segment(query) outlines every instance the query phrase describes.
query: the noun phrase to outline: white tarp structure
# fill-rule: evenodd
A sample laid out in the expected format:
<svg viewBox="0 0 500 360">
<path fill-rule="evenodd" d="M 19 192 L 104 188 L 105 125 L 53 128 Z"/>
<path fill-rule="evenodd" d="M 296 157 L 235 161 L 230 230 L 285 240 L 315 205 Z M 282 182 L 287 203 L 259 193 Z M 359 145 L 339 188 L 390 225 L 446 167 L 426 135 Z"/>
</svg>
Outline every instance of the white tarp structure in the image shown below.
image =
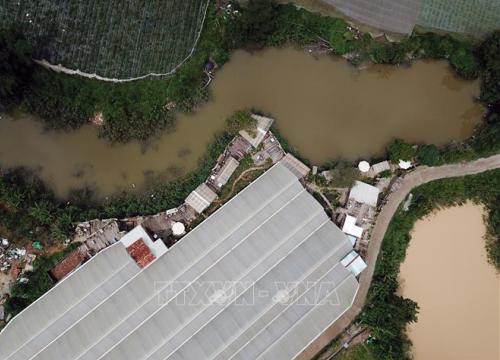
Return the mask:
<svg viewBox="0 0 500 360">
<path fill-rule="evenodd" d="M 354 185 L 350 191 L 349 198 L 357 202 L 369 205 L 373 207 L 376 207 L 378 200 L 378 198 L 380 191 L 377 187 L 370 185 L 360 181 L 356 181 Z"/>
<path fill-rule="evenodd" d="M 402 169 L 406 170 L 412 167 L 412 163 L 411 161 L 407 161 L 400 159 L 399 162 L 398 166 Z"/>
<path fill-rule="evenodd" d="M 352 216 L 348 215 L 346 215 L 346 216 L 342 230 L 345 234 L 351 235 L 357 238 L 361 238 L 364 229 L 356 225 L 356 218 Z"/>
<path fill-rule="evenodd" d="M 0 360 L 36 360 L 92 360 L 96 359 L 123 360 L 257 359 L 286 360 L 294 358 L 342 315 L 351 306 L 359 285 L 354 274 L 340 262 L 353 250 L 349 240 L 329 219 L 321 206 L 304 188 L 287 168 L 278 163 L 150 264 L 141 270 L 128 254 L 123 243 L 118 242 L 98 254 L 9 322 L 0 334 Z"/>
</svg>

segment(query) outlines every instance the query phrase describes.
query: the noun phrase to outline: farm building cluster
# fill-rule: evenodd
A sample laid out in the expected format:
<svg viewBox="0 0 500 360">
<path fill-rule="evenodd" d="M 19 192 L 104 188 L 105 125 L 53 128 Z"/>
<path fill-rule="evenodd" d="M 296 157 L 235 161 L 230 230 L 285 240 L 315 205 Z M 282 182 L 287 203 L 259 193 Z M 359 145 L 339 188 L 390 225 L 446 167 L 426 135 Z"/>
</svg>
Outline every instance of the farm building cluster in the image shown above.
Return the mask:
<svg viewBox="0 0 500 360">
<path fill-rule="evenodd" d="M 371 229 L 378 211 L 380 193 L 397 185 L 397 178 L 380 176 L 383 172 L 396 170 L 397 166 L 386 161 L 372 165 L 360 164 L 358 168 L 365 181 L 355 181 L 352 186 L 343 190 L 341 200 L 332 213 L 315 198 L 310 175 L 311 169 L 292 155 L 285 152 L 270 130 L 273 119 L 252 114 L 256 122 L 256 132 L 242 131 L 232 140 L 219 157 L 208 178 L 191 192 L 180 206 L 157 214 L 121 219 L 93 220 L 78 224 L 73 242 L 81 245 L 48 272 L 57 285 L 40 299 L 11 320 L 0 334 L 0 340 L 10 344 L 0 350 L 0 355 L 24 360 L 36 354 L 39 359 L 51 358 L 63 348 L 70 359 L 85 357 L 128 358 L 124 354 L 140 357 L 147 353 L 181 359 L 210 357 L 225 358 L 228 353 L 238 354 L 238 358 L 288 359 L 301 352 L 350 307 L 358 289 L 357 278 L 367 265 L 364 261 Z M 250 159 L 254 167 L 262 167 L 266 171 L 233 197 L 219 199 L 224 187 L 236 182 L 234 176 L 242 161 Z M 212 284 L 226 284 L 221 288 L 205 289 L 192 300 L 197 302 L 194 308 L 178 308 L 177 296 L 185 299 L 193 295 L 191 285 L 202 278 Z M 238 307 L 239 300 L 256 293 L 252 290 L 264 291 L 264 297 L 252 303 L 248 311 Z M 264 335 L 245 343 L 250 324 Z M 328 284 L 324 289 L 304 286 L 310 279 L 323 280 Z M 28 324 L 36 330 L 36 337 L 24 333 Z M 328 172 L 318 173 L 314 166 L 313 176 L 328 177 Z M 271 288 L 269 284 L 289 284 L 283 288 Z M 312 293 L 320 297 L 317 302 L 309 302 Z M 135 324 L 126 333 L 123 323 Z M 53 303 L 57 303 L 57 310 L 46 311 Z M 77 338 L 79 346 L 70 347 Z M 242 320 L 234 324 L 230 318 Z"/>
<path fill-rule="evenodd" d="M 70 278 L 84 267 L 91 263 L 109 248 L 116 248 L 120 243 L 124 248 L 126 253 L 139 269 L 147 269 L 172 250 L 180 247 L 176 243 L 181 239 L 180 244 L 187 242 L 193 232 L 200 232 L 213 217 L 218 218 L 220 212 L 225 213 L 229 204 L 241 202 L 242 193 L 253 192 L 249 189 L 236 195 L 233 201 L 227 202 L 233 196 L 220 197 L 224 189 L 236 183 L 244 171 L 235 179 L 235 174 L 243 162 L 252 169 L 269 169 L 245 189 L 260 187 L 255 183 L 268 182 L 271 188 L 275 185 L 274 176 L 268 175 L 281 172 L 285 173 L 301 186 L 303 192 L 313 194 L 319 190 L 312 187 L 311 169 L 292 155 L 285 152 L 277 139 L 270 130 L 273 119 L 253 114 L 256 126 L 256 131 L 241 131 L 229 144 L 218 158 L 208 178 L 191 192 L 180 206 L 153 215 L 139 216 L 121 219 L 96 219 L 77 224 L 72 242 L 80 245 L 48 272 L 50 276 L 56 283 L 64 283 L 60 280 Z M 370 230 L 374 223 L 377 215 L 380 193 L 398 187 L 398 177 L 380 175 L 386 172 L 392 173 L 398 169 L 406 169 L 401 164 L 395 165 L 385 161 L 371 165 L 363 161 L 357 167 L 364 181 L 356 181 L 351 188 L 341 189 L 340 202 L 334 207 L 330 205 L 331 214 L 324 205 L 322 218 L 326 217 L 329 223 L 334 224 L 333 232 L 342 234 L 337 241 L 348 242 L 349 247 L 338 256 L 338 264 L 355 278 L 367 267 L 363 259 L 366 254 L 370 236 Z M 29 271 L 35 256 L 29 251 L 19 255 L 16 249 L 14 256 L 23 256 L 27 259 L 22 263 L 27 267 L 23 271 Z M 318 168 L 313 166 L 312 176 L 321 176 L 328 180 L 329 172 L 325 171 L 318 174 Z M 273 234 L 277 229 L 269 228 L 269 234 Z M 302 219 L 306 223 L 311 220 L 306 216 Z M 233 218 L 227 215 L 228 222 Z M 250 158 L 251 165 L 247 165 Z"/>
<path fill-rule="evenodd" d="M 203 217 L 208 208 L 213 205 L 240 165 L 241 161 L 247 156 L 251 158 L 255 166 L 265 167 L 280 162 L 298 176 L 303 177 L 309 172 L 309 168 L 296 159 L 290 154 L 286 154 L 279 142 L 270 130 L 273 120 L 268 117 L 252 114 L 256 124 L 255 132 L 243 130 L 233 139 L 218 158 L 208 178 L 191 192 L 180 206 L 153 215 L 132 217 L 121 219 L 96 219 L 78 224 L 72 242 L 81 244 L 78 248 L 68 255 L 66 259 L 59 264 L 51 275 L 55 280 L 59 281 L 100 251 L 117 242 L 129 231 L 140 225 L 148 232 L 155 241 L 159 239 L 169 248 L 176 243 L 197 220 Z"/>
<path fill-rule="evenodd" d="M 192 359 L 196 358 L 275 359 L 290 359 L 298 355 L 350 308 L 359 287 L 357 276 L 365 267 L 361 257 L 354 251 L 350 240 L 329 218 L 323 208 L 304 187 L 301 164 L 281 160 L 187 234 L 176 244 L 168 248 L 161 239 L 153 239 L 142 226 L 137 226 L 112 245 L 105 248 L 10 321 L 0 334 L 0 357 L 13 359 L 53 359 L 63 352 L 66 359 L 89 358 L 123 359 L 152 358 Z"/>
</svg>

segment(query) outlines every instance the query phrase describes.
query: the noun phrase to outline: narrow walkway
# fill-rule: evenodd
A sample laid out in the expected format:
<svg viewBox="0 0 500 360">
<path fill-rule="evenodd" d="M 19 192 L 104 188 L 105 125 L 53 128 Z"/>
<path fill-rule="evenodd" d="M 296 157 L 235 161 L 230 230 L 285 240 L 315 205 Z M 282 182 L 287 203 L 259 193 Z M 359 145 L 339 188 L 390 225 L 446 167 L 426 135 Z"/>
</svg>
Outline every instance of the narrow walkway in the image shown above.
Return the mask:
<svg viewBox="0 0 500 360">
<path fill-rule="evenodd" d="M 361 275 L 359 280 L 360 286 L 351 308 L 318 338 L 303 352 L 295 359 L 302 360 L 310 359 L 316 355 L 345 329 L 356 317 L 361 312 L 367 296 L 374 272 L 376 262 L 386 230 L 392 218 L 400 205 L 413 188 L 434 180 L 477 174 L 489 170 L 500 168 L 500 154 L 486 158 L 480 159 L 467 163 L 453 164 L 436 167 L 420 167 L 403 178 L 400 188 L 388 196 L 387 201 L 378 216 L 374 227 L 371 233 L 370 241 L 366 259 L 367 267 Z"/>
<path fill-rule="evenodd" d="M 227 195 L 222 199 L 217 200 L 213 203 L 217 204 L 224 203 L 233 196 L 234 192 L 235 192 L 236 186 L 242 179 L 244 177 L 248 174 L 255 171 L 265 169 L 265 167 L 263 166 L 258 166 L 256 167 L 252 167 L 247 169 L 241 173 L 238 177 L 233 183 L 230 191 L 228 195 Z"/>
</svg>

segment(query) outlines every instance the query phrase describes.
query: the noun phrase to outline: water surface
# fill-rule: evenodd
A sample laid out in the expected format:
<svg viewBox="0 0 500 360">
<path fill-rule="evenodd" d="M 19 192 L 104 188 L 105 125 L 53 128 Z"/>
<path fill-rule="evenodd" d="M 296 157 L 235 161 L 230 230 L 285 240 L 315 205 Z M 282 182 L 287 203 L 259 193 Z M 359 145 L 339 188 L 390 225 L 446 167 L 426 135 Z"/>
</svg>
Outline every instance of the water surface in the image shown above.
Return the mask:
<svg viewBox="0 0 500 360">
<path fill-rule="evenodd" d="M 403 296 L 411 298 L 420 305 L 419 322 L 409 325 L 409 336 L 413 343 L 412 352 L 415 360 L 468 360 L 472 359 L 495 360 L 500 359 L 500 324 L 500 280 L 493 266 L 487 263 L 484 240 L 485 228 L 482 207 L 468 203 L 464 206 L 445 209 L 416 223 L 408 251 L 400 273 Z"/>
<path fill-rule="evenodd" d="M 223 128 L 224 119 L 238 109 L 253 107 L 275 116 L 279 129 L 301 153 L 315 163 L 339 158 L 354 159 L 381 154 L 386 144 L 394 137 L 401 137 L 413 142 L 425 142 L 439 144 L 466 138 L 481 117 L 482 107 L 472 100 L 478 93 L 478 83 L 459 80 L 450 70 L 446 62 L 417 62 L 410 68 L 376 66 L 360 71 L 350 66 L 343 60 L 325 56 L 318 59 L 302 51 L 287 48 L 283 49 L 270 49 L 253 54 L 237 50 L 211 83 L 212 99 L 193 114 L 179 114 L 176 130 L 162 135 L 146 152 L 138 143 L 111 146 L 107 141 L 97 138 L 97 132 L 91 125 L 70 133 L 44 132 L 42 126 L 26 114 L 15 121 L 0 119 L 0 164 L 7 167 L 22 165 L 37 169 L 44 180 L 51 184 L 59 195 L 64 196 L 69 189 L 86 185 L 95 186 L 104 196 L 118 189 L 140 188 L 150 176 L 163 173 L 172 176 L 192 170 L 217 131 Z"/>
</svg>

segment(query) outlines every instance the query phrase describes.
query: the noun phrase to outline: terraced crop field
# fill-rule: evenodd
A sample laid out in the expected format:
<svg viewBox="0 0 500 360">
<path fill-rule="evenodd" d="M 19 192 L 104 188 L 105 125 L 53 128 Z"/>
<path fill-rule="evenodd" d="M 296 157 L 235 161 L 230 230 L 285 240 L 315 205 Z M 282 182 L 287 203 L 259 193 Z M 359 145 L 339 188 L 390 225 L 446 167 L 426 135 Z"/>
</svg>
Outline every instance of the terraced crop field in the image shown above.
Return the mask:
<svg viewBox="0 0 500 360">
<path fill-rule="evenodd" d="M 195 44 L 202 27 L 208 0 L 0 0 L 0 27 L 14 23 L 26 25 L 29 36 L 37 46 L 38 58 L 47 60 L 52 64 L 60 64 L 67 68 L 105 77 L 122 79 L 138 77 L 153 73 L 169 73 L 189 55 Z"/>
</svg>

